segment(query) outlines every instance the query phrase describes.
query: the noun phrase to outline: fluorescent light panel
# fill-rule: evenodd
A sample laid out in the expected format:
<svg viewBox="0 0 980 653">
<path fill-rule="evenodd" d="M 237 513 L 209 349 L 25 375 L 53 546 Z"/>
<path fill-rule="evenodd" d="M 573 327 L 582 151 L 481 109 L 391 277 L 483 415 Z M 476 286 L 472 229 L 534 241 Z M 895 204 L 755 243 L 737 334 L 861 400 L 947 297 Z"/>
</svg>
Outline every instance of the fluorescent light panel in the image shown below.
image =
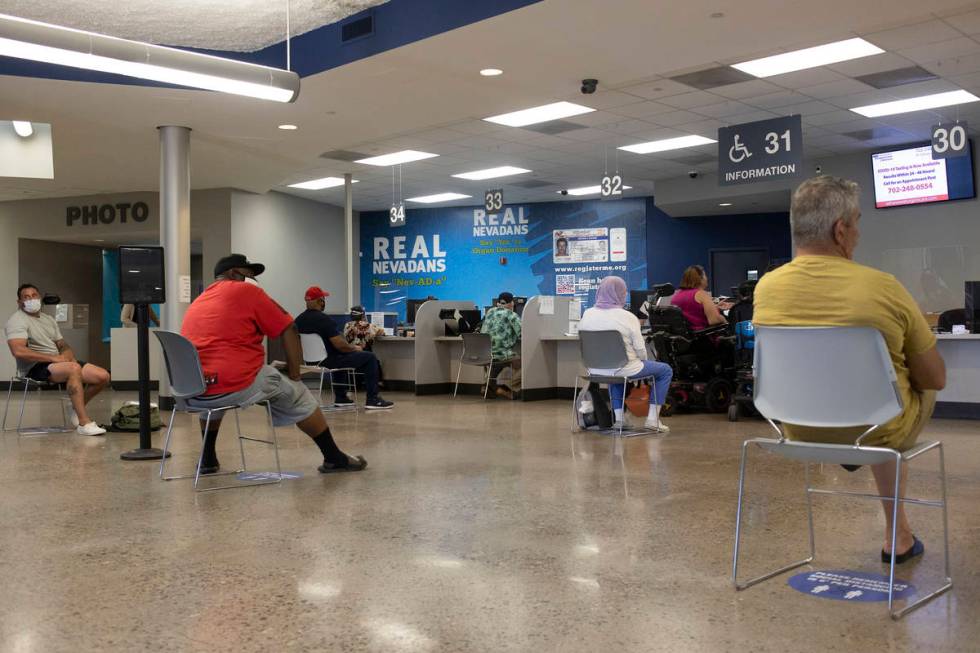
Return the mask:
<svg viewBox="0 0 980 653">
<path fill-rule="evenodd" d="M 563 101 L 485 118 L 483 120 L 507 126 L 520 127 L 593 112 L 595 109 L 572 103 Z"/>
<path fill-rule="evenodd" d="M 34 133 L 33 126 L 30 121 L 18 121 L 12 121 L 13 129 L 17 135 L 23 138 L 28 138 Z"/>
<path fill-rule="evenodd" d="M 121 75 L 164 83 L 210 90 L 281 102 L 292 102 L 299 93 L 299 76 L 293 72 L 172 48 L 168 48 L 0 14 L 0 56 L 4 56 Z"/>
<path fill-rule="evenodd" d="M 463 173 L 452 175 L 453 177 L 476 181 L 509 176 L 520 174 L 530 173 L 530 170 L 512 166 L 502 166 L 493 168 Z"/>
<path fill-rule="evenodd" d="M 309 190 L 321 190 L 345 185 L 345 179 L 338 177 L 327 177 L 289 185 L 289 187 L 293 188 Z M 354 179 L 351 183 L 358 183 L 359 180 Z"/>
<path fill-rule="evenodd" d="M 818 46 L 789 52 L 732 65 L 732 67 L 757 77 L 762 78 L 841 62 L 883 53 L 881 49 L 859 37 Z"/>
<path fill-rule="evenodd" d="M 409 150 L 405 150 L 388 154 L 357 160 L 356 163 L 378 166 L 390 166 L 422 160 L 439 156 L 438 154 Z"/>
<path fill-rule="evenodd" d="M 953 91 L 859 107 L 849 109 L 854 112 L 870 118 L 919 111 L 979 101 L 980 98 L 964 90 Z"/>
<path fill-rule="evenodd" d="M 454 200 L 463 199 L 471 197 L 470 195 L 460 194 L 459 193 L 447 192 L 448 193 L 443 193 L 426 196 L 422 196 L 413 198 L 407 198 L 406 201 L 412 202 L 429 204 L 449 201 Z"/>
<path fill-rule="evenodd" d="M 579 188 L 567 189 L 567 195 L 578 196 L 593 194 L 597 194 L 601 192 L 601 185 L 594 185 L 596 186 L 581 187 Z M 623 186 L 623 190 L 633 189 L 630 186 Z M 562 191 L 558 191 L 560 195 Z"/>
<path fill-rule="evenodd" d="M 718 141 L 708 138 L 694 135 L 680 137 L 660 140 L 619 147 L 618 149 L 627 151 L 638 154 L 646 154 L 686 148 L 701 145 L 715 143 Z"/>
</svg>

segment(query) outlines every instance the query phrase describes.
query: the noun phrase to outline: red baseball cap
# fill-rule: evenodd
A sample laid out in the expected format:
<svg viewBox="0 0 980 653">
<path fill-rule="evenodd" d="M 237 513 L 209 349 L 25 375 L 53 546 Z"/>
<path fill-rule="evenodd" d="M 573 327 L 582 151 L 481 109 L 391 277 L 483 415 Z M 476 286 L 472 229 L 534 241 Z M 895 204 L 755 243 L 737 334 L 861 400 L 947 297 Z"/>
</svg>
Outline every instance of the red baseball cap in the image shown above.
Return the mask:
<svg viewBox="0 0 980 653">
<path fill-rule="evenodd" d="M 305 301 L 312 301 L 320 298 L 327 297 L 331 294 L 325 291 L 318 286 L 311 286 L 306 290 L 305 295 Z"/>
</svg>

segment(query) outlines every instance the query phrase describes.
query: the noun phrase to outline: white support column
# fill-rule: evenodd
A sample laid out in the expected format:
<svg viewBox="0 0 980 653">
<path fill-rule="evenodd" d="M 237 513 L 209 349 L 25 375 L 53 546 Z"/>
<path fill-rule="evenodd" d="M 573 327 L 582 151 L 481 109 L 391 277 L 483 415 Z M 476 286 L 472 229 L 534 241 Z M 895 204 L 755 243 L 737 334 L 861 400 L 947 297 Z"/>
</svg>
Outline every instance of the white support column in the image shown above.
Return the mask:
<svg viewBox="0 0 980 653">
<path fill-rule="evenodd" d="M 345 242 L 346 262 L 347 284 L 347 306 L 345 310 L 360 303 L 354 296 L 354 257 L 352 191 L 352 174 L 347 172 L 344 176 L 345 184 Z"/>
<path fill-rule="evenodd" d="M 160 243 L 165 253 L 165 277 L 167 301 L 162 307 L 160 317 L 162 330 L 180 332 L 184 314 L 190 301 L 190 257 L 191 253 L 190 220 L 190 128 L 178 126 L 160 126 L 159 130 L 160 136 Z M 159 394 L 162 409 L 173 401 L 165 375 L 161 374 Z M 160 369 L 164 370 L 165 366 L 161 364 Z"/>
</svg>

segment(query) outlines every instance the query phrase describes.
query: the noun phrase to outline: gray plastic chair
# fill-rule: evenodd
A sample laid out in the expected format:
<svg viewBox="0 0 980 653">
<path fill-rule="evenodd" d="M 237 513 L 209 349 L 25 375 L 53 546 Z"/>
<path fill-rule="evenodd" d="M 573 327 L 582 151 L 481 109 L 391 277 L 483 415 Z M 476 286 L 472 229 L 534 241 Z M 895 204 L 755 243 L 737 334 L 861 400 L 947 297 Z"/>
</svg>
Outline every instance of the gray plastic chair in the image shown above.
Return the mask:
<svg viewBox="0 0 980 653">
<path fill-rule="evenodd" d="M 580 330 L 578 334 L 583 365 L 588 369 L 620 369 L 627 364 L 629 360 L 622 334 L 617 330 L 587 331 Z M 579 392 L 579 380 L 585 380 L 585 388 L 589 383 L 610 384 L 626 384 L 630 381 L 642 381 L 654 378 L 652 374 L 640 377 L 598 375 L 590 374 L 576 376 L 572 407 L 572 432 L 578 431 L 576 399 Z M 623 416 L 617 433 L 621 438 L 624 434 L 626 389 L 625 386 L 621 406 Z M 649 428 L 628 432 L 627 436 L 640 435 L 651 432 Z M 656 386 L 652 383 L 650 391 L 656 401 Z"/>
<path fill-rule="evenodd" d="M 843 495 L 868 499 L 893 501 L 893 526 L 897 520 L 898 502 L 942 508 L 944 547 L 944 585 L 898 611 L 893 609 L 896 541 L 897 527 L 892 528 L 888 610 L 893 619 L 898 619 L 951 588 L 945 466 L 942 444 L 938 441 L 922 442 L 906 452 L 861 445 L 866 437 L 900 413 L 903 408 L 894 368 L 882 335 L 875 329 L 864 327 L 770 327 L 755 325 L 754 377 L 755 407 L 779 434 L 778 439 L 754 438 L 743 443 L 740 467 L 732 577 L 736 590 L 742 590 L 813 561 L 816 554 L 811 495 Z M 803 462 L 810 549 L 809 557 L 747 581 L 739 582 L 738 572 L 746 464 L 750 444 L 789 460 Z M 896 462 L 894 496 L 812 488 L 810 482 L 810 463 L 873 465 Z M 902 465 L 931 450 L 938 452 L 941 499 L 898 498 Z M 798 442 L 787 440 L 777 421 L 798 425 L 818 427 L 868 427 L 851 445 Z"/>
<path fill-rule="evenodd" d="M 70 399 L 66 393 L 64 384 L 53 384 L 45 382 L 40 382 L 28 377 L 16 374 L 11 377 L 8 389 L 2 425 L 2 432 L 17 430 L 18 435 L 25 436 L 43 435 L 57 433 L 66 433 L 76 430 L 69 423 L 69 413 Z M 43 397 L 42 390 L 50 386 L 57 386 L 59 390 L 63 421 L 62 426 L 23 426 L 24 414 L 29 391 L 33 388 L 37 390 L 39 402 Z M 24 384 L 20 405 L 16 429 L 7 429 L 7 422 L 11 398 L 14 386 L 19 383 Z"/>
<path fill-rule="evenodd" d="M 490 334 L 474 333 L 462 333 L 463 350 L 460 359 L 453 397 L 457 396 L 463 365 L 480 366 L 485 368 L 484 381 L 484 400 L 488 395 L 489 385 L 493 367 L 496 362 L 492 354 L 492 340 Z"/>
<path fill-rule="evenodd" d="M 320 409 L 325 412 L 336 412 L 350 410 L 357 411 L 357 392 L 354 368 L 328 368 L 323 366 L 323 362 L 327 360 L 328 354 L 325 344 L 320 334 L 300 334 L 303 359 L 306 364 L 316 367 L 319 374 L 319 385 L 318 396 L 321 400 Z M 329 375 L 331 390 L 336 386 L 347 387 L 352 393 L 353 404 L 348 405 L 339 405 L 334 402 L 328 404 L 322 403 L 322 399 L 324 380 Z M 339 373 L 346 374 L 346 382 L 340 383 L 335 380 L 335 374 Z"/>
<path fill-rule="evenodd" d="M 266 408 L 273 440 L 259 439 L 242 434 L 238 412 L 243 406 L 232 404 L 205 408 L 194 406 L 191 400 L 204 394 L 206 385 L 198 353 L 191 342 L 179 334 L 160 330 L 153 331 L 160 342 L 172 394 L 175 400 L 166 434 L 159 474 L 161 478 L 166 481 L 193 477 L 195 491 L 206 491 L 281 483 L 283 478 L 279 457 L 278 437 L 272 418 L 271 405 L 267 402 L 258 402 Z M 276 478 L 264 480 L 202 488 L 198 488 L 204 451 L 204 437 L 196 469 L 194 474 L 165 476 L 165 467 L 177 410 L 191 414 L 205 414 L 205 432 L 209 429 L 212 416 L 230 411 L 234 413 L 242 463 L 242 467 L 235 471 L 219 472 L 210 476 L 236 475 L 247 470 L 244 446 L 244 441 L 252 441 L 273 446 L 276 465 Z"/>
</svg>

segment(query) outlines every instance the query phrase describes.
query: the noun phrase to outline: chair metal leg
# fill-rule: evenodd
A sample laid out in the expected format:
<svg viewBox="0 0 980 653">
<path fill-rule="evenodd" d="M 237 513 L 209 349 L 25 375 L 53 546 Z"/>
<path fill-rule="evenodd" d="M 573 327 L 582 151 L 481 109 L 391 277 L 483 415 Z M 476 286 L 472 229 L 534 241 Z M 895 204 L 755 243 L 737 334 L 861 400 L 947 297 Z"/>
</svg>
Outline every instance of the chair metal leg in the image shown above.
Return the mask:
<svg viewBox="0 0 980 653">
<path fill-rule="evenodd" d="M 172 410 L 170 419 L 165 438 L 163 449 L 163 455 L 161 461 L 159 473 L 162 480 L 171 480 L 164 476 L 165 466 L 168 456 L 169 447 L 174 426 L 176 410 L 176 405 Z"/>
<path fill-rule="evenodd" d="M 627 392 L 627 382 L 628 378 L 624 376 L 623 391 L 622 399 L 621 404 L 621 410 L 622 418 L 620 419 L 619 432 L 620 439 L 623 435 L 623 428 L 625 423 L 626 417 L 626 407 L 625 403 Z"/>
<path fill-rule="evenodd" d="M 242 464 L 242 471 L 247 471 L 247 466 L 246 461 L 243 441 L 241 437 L 241 430 L 239 414 L 239 409 L 233 410 L 236 423 L 236 432 L 238 436 L 238 441 L 240 449 L 240 453 Z"/>
<path fill-rule="evenodd" d="M 810 559 L 815 559 L 815 533 L 813 516 L 811 487 L 810 478 L 810 465 L 807 461 L 804 465 L 805 497 L 806 496 L 809 535 L 810 553 Z"/>
<path fill-rule="evenodd" d="M 578 388 L 580 377 L 576 374 L 573 392 L 572 411 L 572 417 L 571 432 L 574 433 L 578 432 L 579 423 L 578 422 L 577 407 L 576 405 L 579 393 Z"/>
<path fill-rule="evenodd" d="M 485 402 L 488 397 L 490 380 L 491 380 L 493 369 L 492 363 L 486 367 L 484 382 L 484 398 Z"/>
<path fill-rule="evenodd" d="M 24 389 L 22 397 L 18 420 L 17 429 L 18 435 L 22 435 L 22 425 L 23 419 L 29 388 L 29 383 L 26 379 L 24 382 Z"/>
<path fill-rule="evenodd" d="M 6 425 L 9 411 L 9 406 L 14 383 L 12 378 L 8 385 L 8 389 L 7 394 L 5 408 L 2 425 L 2 431 L 5 432 L 8 430 Z"/>
<path fill-rule="evenodd" d="M 267 410 L 271 432 L 273 437 L 273 448 L 275 457 L 277 474 L 279 483 L 283 481 L 283 476 L 281 468 L 279 452 L 278 436 L 276 428 L 274 424 L 271 406 L 272 405 L 267 403 Z"/>
<path fill-rule="evenodd" d="M 902 462 L 901 455 L 896 452 L 896 463 L 893 498 L 893 520 L 891 538 L 891 551 L 889 571 L 888 610 L 890 614 L 892 612 L 894 588 L 894 578 L 897 550 L 897 517 L 899 506 L 900 483 Z"/>
<path fill-rule="evenodd" d="M 206 440 L 206 435 L 209 431 L 210 421 L 211 421 L 212 411 L 208 410 L 206 414 L 205 427 L 203 432 L 201 448 L 197 465 L 194 476 L 194 488 L 197 489 L 200 476 L 200 471 L 202 466 Z"/>
<path fill-rule="evenodd" d="M 733 557 L 732 580 L 735 589 L 740 591 L 781 574 L 810 563 L 813 559 L 812 555 L 805 559 L 789 564 L 778 569 L 749 580 L 743 583 L 739 583 L 737 574 L 740 549 L 741 524 L 744 495 L 745 473 L 748 447 L 751 441 L 744 442 L 740 466 L 738 498 L 736 521 L 735 541 Z"/>
<path fill-rule="evenodd" d="M 457 378 L 455 384 L 453 395 L 454 400 L 457 396 L 458 392 L 458 388 L 461 376 L 461 373 L 463 365 L 463 357 L 461 356 L 458 367 Z M 465 356 L 465 350 L 464 353 Z"/>
</svg>

